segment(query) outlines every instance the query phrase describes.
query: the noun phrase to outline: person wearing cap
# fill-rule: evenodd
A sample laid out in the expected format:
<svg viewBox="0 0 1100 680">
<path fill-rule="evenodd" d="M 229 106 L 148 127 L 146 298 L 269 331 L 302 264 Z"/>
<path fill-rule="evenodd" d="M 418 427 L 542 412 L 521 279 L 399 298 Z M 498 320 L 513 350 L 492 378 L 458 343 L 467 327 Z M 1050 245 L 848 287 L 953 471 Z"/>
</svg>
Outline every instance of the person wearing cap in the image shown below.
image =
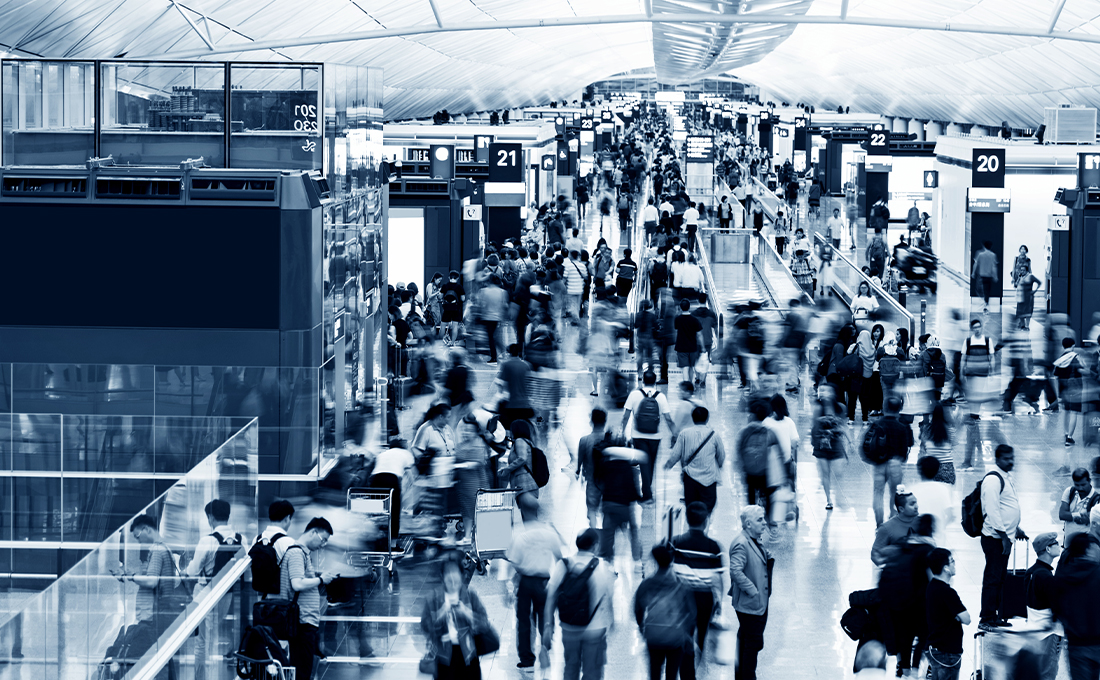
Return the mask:
<svg viewBox="0 0 1100 680">
<path fill-rule="evenodd" d="M 894 496 L 894 502 L 897 514 L 879 526 L 876 531 L 875 538 L 871 553 L 872 562 L 879 567 L 884 566 L 889 556 L 888 548 L 906 541 L 916 530 L 919 513 L 917 498 L 900 483 Z"/>
<path fill-rule="evenodd" d="M 1041 664 L 1042 671 L 1040 677 L 1044 680 L 1053 680 L 1057 677 L 1062 635 L 1061 625 L 1053 619 L 1053 608 L 1056 596 L 1056 584 L 1052 562 L 1062 553 L 1056 532 L 1046 532 L 1036 536 L 1032 542 L 1036 555 L 1036 561 L 1027 571 L 1025 577 L 1026 589 L 1027 618 L 1029 626 L 1033 624 L 1038 629 L 1046 628 L 1050 633 L 1043 638 L 1043 660 Z"/>
</svg>

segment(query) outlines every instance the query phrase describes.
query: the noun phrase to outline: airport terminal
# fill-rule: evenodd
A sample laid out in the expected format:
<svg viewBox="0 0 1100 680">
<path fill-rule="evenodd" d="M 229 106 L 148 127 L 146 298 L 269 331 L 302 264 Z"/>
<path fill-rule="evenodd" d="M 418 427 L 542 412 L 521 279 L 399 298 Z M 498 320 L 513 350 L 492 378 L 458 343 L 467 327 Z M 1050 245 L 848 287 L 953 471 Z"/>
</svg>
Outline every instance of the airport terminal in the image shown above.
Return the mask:
<svg viewBox="0 0 1100 680">
<path fill-rule="evenodd" d="M 1083 0 L 943 0 L 912 4 L 866 0 L 322 0 L 309 4 L 231 0 L 0 0 L 0 290 L 0 680 L 711 679 L 879 678 L 1100 680 L 1100 146 L 1097 129 L 1100 9 Z"/>
</svg>

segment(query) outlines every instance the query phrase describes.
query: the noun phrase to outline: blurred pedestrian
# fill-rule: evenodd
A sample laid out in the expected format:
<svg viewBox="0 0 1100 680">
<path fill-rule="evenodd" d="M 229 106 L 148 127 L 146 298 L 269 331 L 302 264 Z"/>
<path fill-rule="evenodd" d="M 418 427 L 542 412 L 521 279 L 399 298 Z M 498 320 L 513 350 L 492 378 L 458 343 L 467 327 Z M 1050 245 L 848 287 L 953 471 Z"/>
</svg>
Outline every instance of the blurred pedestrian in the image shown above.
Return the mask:
<svg viewBox="0 0 1100 680">
<path fill-rule="evenodd" d="M 680 667 L 681 680 L 696 680 L 696 658 L 701 663 L 705 656 L 707 634 L 712 621 L 719 618 L 719 603 L 722 594 L 727 590 L 723 588 L 724 576 L 729 568 L 727 555 L 719 543 L 706 534 L 710 512 L 701 501 L 686 504 L 685 513 L 688 529 L 687 533 L 673 537 L 670 544 L 673 550 L 674 570 L 686 587 L 690 590 L 695 603 L 696 617 L 695 627 L 697 638 L 694 644 L 689 640 L 685 646 L 685 654 Z"/>
<path fill-rule="evenodd" d="M 672 552 L 666 545 L 658 544 L 652 548 L 652 555 L 658 567 L 656 574 L 642 581 L 634 595 L 634 614 L 641 633 L 646 642 L 650 665 L 649 680 L 661 680 L 662 675 L 668 680 L 677 680 L 685 648 L 690 642 L 695 623 L 695 601 L 672 569 Z"/>
<path fill-rule="evenodd" d="M 427 594 L 421 616 L 421 629 L 430 642 L 435 654 L 434 679 L 439 680 L 481 680 L 481 669 L 474 639 L 475 635 L 491 630 L 486 611 L 476 593 L 468 589 L 458 561 L 449 556 L 442 561 L 442 586 Z"/>
<path fill-rule="evenodd" d="M 813 446 L 813 455 L 816 460 L 820 478 L 826 498 L 826 510 L 833 510 L 832 493 L 832 481 L 840 466 L 846 461 L 848 448 L 847 437 L 842 428 L 844 414 L 843 408 L 835 399 L 835 391 L 832 384 L 823 384 L 818 387 L 814 408 L 814 422 L 811 434 L 811 439 Z"/>
<path fill-rule="evenodd" d="M 702 406 L 696 406 L 692 411 L 692 425 L 679 432 L 664 468 L 669 470 L 677 464 L 681 466 L 685 505 L 697 501 L 702 502 L 710 513 L 714 510 L 717 499 L 716 487 L 720 478 L 720 469 L 725 463 L 725 452 L 721 439 L 712 428 L 708 427 L 709 410 Z"/>
<path fill-rule="evenodd" d="M 500 471 L 503 477 L 508 480 L 509 488 L 515 489 L 517 499 L 524 494 L 531 494 L 537 499 L 539 495 L 539 488 L 532 474 L 532 434 L 530 424 L 524 420 L 516 420 L 511 425 L 512 447 L 507 457 L 507 462 L 501 467 Z"/>
<path fill-rule="evenodd" d="M 596 556 L 600 549 L 599 536 L 596 530 L 590 528 L 581 532 L 576 541 L 577 553 L 556 564 L 552 570 L 548 591 L 542 638 L 545 650 L 551 649 L 553 637 L 555 612 L 560 616 L 565 660 L 563 675 L 564 680 L 580 680 L 583 669 L 583 680 L 602 680 L 607 656 L 607 634 L 614 621 L 613 591 L 614 577 L 607 565 Z"/>
<path fill-rule="evenodd" d="M 558 533 L 548 524 L 541 520 L 539 501 L 528 493 L 516 499 L 523 519 L 522 528 L 518 528 L 505 557 L 516 571 L 514 586 L 516 598 L 518 669 L 533 668 L 535 660 L 533 648 L 534 631 L 543 631 L 547 589 L 552 568 L 562 559 L 562 541 Z M 532 619 L 536 624 L 532 630 Z"/>
</svg>

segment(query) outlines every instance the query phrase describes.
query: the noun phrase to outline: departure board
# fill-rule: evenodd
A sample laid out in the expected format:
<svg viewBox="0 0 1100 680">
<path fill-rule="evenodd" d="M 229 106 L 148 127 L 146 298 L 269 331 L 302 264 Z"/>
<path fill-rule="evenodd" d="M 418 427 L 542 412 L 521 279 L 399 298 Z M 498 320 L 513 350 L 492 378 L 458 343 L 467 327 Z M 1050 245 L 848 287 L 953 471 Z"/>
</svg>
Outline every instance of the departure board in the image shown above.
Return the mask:
<svg viewBox="0 0 1100 680">
<path fill-rule="evenodd" d="M 688 135 L 686 142 L 687 146 L 686 157 L 687 162 L 706 163 L 711 163 L 714 159 L 714 140 L 712 136 L 706 135 Z"/>
</svg>

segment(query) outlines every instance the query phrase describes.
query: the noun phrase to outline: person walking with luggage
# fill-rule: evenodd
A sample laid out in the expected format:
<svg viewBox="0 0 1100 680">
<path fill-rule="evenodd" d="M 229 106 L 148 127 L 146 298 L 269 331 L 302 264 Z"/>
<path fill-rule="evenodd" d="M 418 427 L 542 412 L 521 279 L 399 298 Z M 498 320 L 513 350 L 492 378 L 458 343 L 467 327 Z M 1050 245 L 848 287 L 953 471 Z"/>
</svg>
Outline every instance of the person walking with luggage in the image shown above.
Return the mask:
<svg viewBox="0 0 1100 680">
<path fill-rule="evenodd" d="M 727 555 L 719 543 L 706 534 L 706 530 L 710 512 L 702 502 L 697 501 L 687 504 L 685 511 L 688 532 L 672 538 L 670 544 L 673 550 L 673 568 L 683 584 L 690 590 L 695 605 L 697 644 L 688 643 L 685 647 L 685 654 L 680 666 L 681 680 L 696 680 L 696 657 L 701 662 L 705 655 L 707 635 L 711 621 L 717 615 L 716 606 L 723 591 L 724 575 L 729 568 Z M 694 649 L 698 646 L 698 656 Z"/>
<path fill-rule="evenodd" d="M 511 430 L 513 445 L 507 457 L 507 462 L 500 469 L 501 474 L 509 480 L 509 488 L 515 489 L 517 501 L 521 496 L 529 494 L 539 498 L 539 487 L 533 476 L 533 451 L 532 434 L 530 424 L 524 420 L 517 420 L 512 423 Z"/>
<path fill-rule="evenodd" d="M 995 462 L 998 469 L 986 474 L 980 485 L 980 493 L 983 522 L 980 541 L 985 558 L 985 568 L 983 576 L 979 625 L 986 630 L 1009 625 L 1001 613 L 1003 587 L 1014 540 L 1027 540 L 1027 536 L 1019 526 L 1021 516 L 1019 502 L 1011 472 L 1014 467 L 1014 449 L 1010 445 L 1002 444 L 995 449 Z"/>
<path fill-rule="evenodd" d="M 486 611 L 477 594 L 468 589 L 456 555 L 447 555 L 441 563 L 442 584 L 427 596 L 421 616 L 421 628 L 434 652 L 434 662 L 433 677 L 437 680 L 481 680 L 481 671 L 475 638 L 479 634 L 491 631 Z"/>
<path fill-rule="evenodd" d="M 865 461 L 872 466 L 873 488 L 872 505 L 877 527 L 882 526 L 884 517 L 883 494 L 885 489 L 891 498 L 895 497 L 902 478 L 902 467 L 914 442 L 911 426 L 900 422 L 899 416 L 902 405 L 902 398 L 892 395 L 884 405 L 884 415 L 878 420 L 870 424 L 865 432 L 861 449 Z M 891 517 L 896 513 L 893 506 L 890 511 Z"/>
<path fill-rule="evenodd" d="M 927 566 L 932 578 L 926 589 L 925 608 L 929 664 L 932 680 L 958 680 L 962 654 L 963 625 L 970 625 L 971 618 L 956 591 L 951 587 L 950 582 L 956 571 L 955 561 L 950 551 L 943 548 L 936 548 L 927 556 Z"/>
<path fill-rule="evenodd" d="M 772 568 L 775 560 L 761 542 L 762 535 L 767 526 L 764 509 L 756 505 L 748 505 L 741 510 L 742 533 L 732 542 L 729 552 L 732 604 L 739 622 L 735 680 L 755 680 L 758 656 L 764 645 L 764 634 L 767 622 L 770 595 L 772 591 Z"/>
<path fill-rule="evenodd" d="M 725 452 L 721 439 L 712 428 L 708 427 L 709 413 L 707 407 L 697 406 L 691 412 L 692 425 L 679 432 L 664 468 L 669 470 L 677 464 L 681 466 L 685 505 L 697 501 L 702 502 L 709 512 L 713 512 L 717 499 L 716 487 L 720 478 L 720 469 L 725 463 Z"/>
<path fill-rule="evenodd" d="M 649 680 L 661 680 L 663 668 L 665 680 L 678 680 L 685 648 L 690 642 L 696 619 L 695 602 L 688 591 L 671 568 L 673 558 L 671 550 L 665 545 L 657 544 L 651 551 L 658 568 L 657 573 L 641 582 L 634 596 L 634 611 L 636 622 L 646 643 L 650 664 Z"/>
<path fill-rule="evenodd" d="M 641 502 L 647 502 L 652 499 L 652 483 L 662 435 L 660 429 L 662 419 L 667 425 L 669 432 L 676 433 L 667 398 L 656 387 L 656 374 L 651 370 L 647 370 L 642 377 L 643 386 L 631 391 L 624 406 L 623 418 L 620 427 L 620 434 L 629 436 L 635 448 L 646 453 L 646 459 L 641 466 Z M 630 423 L 630 431 L 626 430 Z"/>
<path fill-rule="evenodd" d="M 1049 634 L 1044 637 L 1042 643 L 1042 656 L 1040 680 L 1056 680 L 1058 673 L 1060 651 L 1062 642 L 1061 625 L 1056 623 L 1053 617 L 1053 608 L 1056 600 L 1057 588 L 1053 567 L 1053 563 L 1062 552 L 1055 532 L 1046 532 L 1035 537 L 1032 543 L 1036 554 L 1036 561 L 1027 571 L 1025 576 L 1027 616 L 1028 624 L 1038 630 L 1046 629 Z"/>
<path fill-rule="evenodd" d="M 534 668 L 535 654 L 532 649 L 533 641 L 532 619 L 535 623 L 535 630 L 542 631 L 548 585 L 551 568 L 562 559 L 560 536 L 551 526 L 540 519 L 538 500 L 528 493 L 517 500 L 523 520 L 523 526 L 515 536 L 506 554 L 506 558 L 516 571 L 515 584 L 516 601 L 518 669 Z"/>
<path fill-rule="evenodd" d="M 811 434 L 814 457 L 817 461 L 819 475 L 826 498 L 826 510 L 833 510 L 832 493 L 832 483 L 840 465 L 837 461 L 847 461 L 847 437 L 842 428 L 844 416 L 843 406 L 835 399 L 835 386 L 831 383 L 819 385 L 814 407 L 814 422 Z"/>
<path fill-rule="evenodd" d="M 613 598 L 614 577 L 608 566 L 596 556 L 600 549 L 598 532 L 590 528 L 581 532 L 576 539 L 577 554 L 554 564 L 548 588 L 542 635 L 544 649 L 551 650 L 556 612 L 560 618 L 565 661 L 563 675 L 564 680 L 579 680 L 583 676 L 584 680 L 602 680 L 607 656 L 607 634 L 614 621 Z"/>
<path fill-rule="evenodd" d="M 285 548 L 280 564 L 280 587 L 279 598 L 285 600 L 295 600 L 299 608 L 299 620 L 296 636 L 289 640 L 289 658 L 296 671 L 295 677 L 304 680 L 311 680 L 314 666 L 314 657 L 321 655 L 318 634 L 321 611 L 321 601 L 320 586 L 330 584 L 338 575 L 330 572 L 317 573 L 314 569 L 311 555 L 325 547 L 333 533 L 332 525 L 324 517 L 315 517 L 309 521 L 299 539 Z"/>
</svg>

